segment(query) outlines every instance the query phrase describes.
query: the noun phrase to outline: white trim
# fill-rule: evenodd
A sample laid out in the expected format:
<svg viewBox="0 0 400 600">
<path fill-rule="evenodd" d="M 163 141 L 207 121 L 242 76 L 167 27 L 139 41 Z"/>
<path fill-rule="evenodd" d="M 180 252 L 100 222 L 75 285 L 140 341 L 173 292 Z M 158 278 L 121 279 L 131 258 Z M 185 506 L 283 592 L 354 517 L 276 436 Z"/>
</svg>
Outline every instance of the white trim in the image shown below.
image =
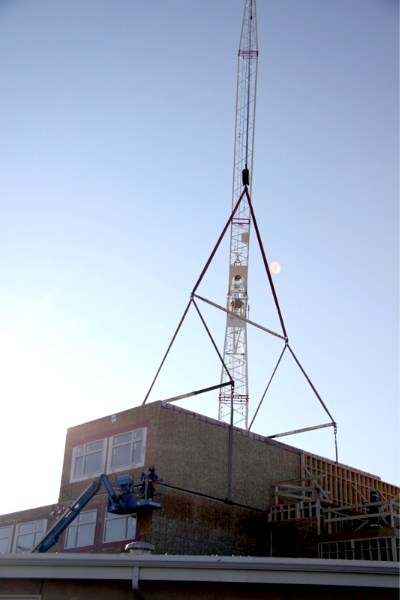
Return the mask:
<svg viewBox="0 0 400 600">
<path fill-rule="evenodd" d="M 132 469 L 143 467 L 145 463 L 146 442 L 147 436 L 147 427 L 141 427 L 114 434 L 108 438 L 107 468 L 107 474 L 122 472 Z M 141 448 L 140 455 L 134 462 L 133 460 L 125 464 L 117 466 L 112 466 L 112 454 L 114 447 L 114 441 L 116 437 L 130 434 L 133 439 L 133 434 L 138 433 L 140 432 L 140 438 Z M 130 455 L 132 458 L 132 446 L 136 441 L 132 439 L 128 442 L 131 446 Z"/>
<path fill-rule="evenodd" d="M 67 554 L 39 554 L 0 555 L 0 579 L 21 579 L 78 580 L 86 579 L 115 581 L 127 580 L 131 581 L 133 569 L 137 568 L 139 581 L 192 582 L 212 582 L 285 585 L 308 585 L 398 589 L 399 563 L 373 561 L 269 558 L 265 557 L 188 556 L 170 555 L 98 554 L 77 553 Z"/>
<path fill-rule="evenodd" d="M 133 469 L 143 467 L 145 462 L 147 435 L 147 427 L 138 427 L 130 430 L 115 433 L 108 437 L 102 438 L 88 442 L 83 442 L 73 447 L 72 452 L 70 471 L 69 483 L 74 483 L 91 479 L 98 477 L 105 472 L 109 474 L 122 472 Z M 112 462 L 113 441 L 116 437 L 131 434 L 132 438 L 135 433 L 141 434 L 141 447 L 140 454 L 135 461 L 129 462 L 125 464 L 113 467 Z M 77 459 L 82 455 L 82 460 L 91 453 L 85 449 L 81 455 L 78 454 L 79 450 L 91 444 L 95 444 L 101 442 L 102 444 L 102 449 L 96 452 L 101 452 L 100 465 L 99 469 L 93 472 L 75 475 Z M 128 443 L 132 446 L 136 440 L 131 439 Z"/>
<path fill-rule="evenodd" d="M 73 483 L 90 479 L 100 476 L 104 471 L 105 463 L 107 452 L 107 438 L 102 438 L 88 442 L 84 442 L 73 447 L 72 458 L 71 462 L 70 475 L 70 483 Z M 76 462 L 79 457 L 78 452 L 80 448 L 87 446 L 91 444 L 99 443 L 100 441 L 102 444 L 102 449 L 97 451 L 101 453 L 99 469 L 95 471 L 88 473 L 84 473 L 80 475 L 75 475 L 76 466 Z M 82 455 L 83 457 L 88 456 L 91 452 L 84 452 Z"/>
</svg>

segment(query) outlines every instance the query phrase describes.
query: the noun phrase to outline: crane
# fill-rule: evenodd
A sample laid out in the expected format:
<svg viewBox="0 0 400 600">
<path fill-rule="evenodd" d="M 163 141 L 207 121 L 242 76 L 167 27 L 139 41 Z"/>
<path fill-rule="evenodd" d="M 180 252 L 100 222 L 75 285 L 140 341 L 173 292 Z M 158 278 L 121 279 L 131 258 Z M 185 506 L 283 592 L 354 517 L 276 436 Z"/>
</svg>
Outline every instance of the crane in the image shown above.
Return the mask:
<svg viewBox="0 0 400 600">
<path fill-rule="evenodd" d="M 248 402 L 249 398 L 248 385 L 247 339 L 246 319 L 248 315 L 248 271 L 250 228 L 250 210 L 248 202 L 243 201 L 239 203 L 231 223 L 229 276 L 227 299 L 227 315 L 224 346 L 224 362 L 229 372 L 234 384 L 230 392 L 221 391 L 219 395 L 219 420 L 248 429 Z M 246 0 L 244 11 L 238 56 L 236 109 L 232 201 L 232 207 L 235 207 L 244 191 L 251 196 L 251 189 L 254 142 L 257 71 L 258 57 L 256 11 L 256 0 Z M 226 370 L 222 368 L 221 383 L 226 377 Z"/>
<path fill-rule="evenodd" d="M 192 290 L 190 299 L 151 385 L 143 401 L 145 404 L 190 308 L 193 304 L 221 362 L 221 378 L 219 384 L 166 398 L 164 402 L 175 402 L 203 393 L 219 390 L 219 421 L 229 424 L 228 471 L 228 501 L 233 496 L 231 487 L 233 426 L 250 430 L 284 354 L 287 349 L 331 421 L 327 423 L 272 435 L 270 439 L 332 426 L 334 428 L 336 461 L 338 456 L 337 449 L 337 425 L 327 407 L 291 348 L 278 299 L 257 223 L 251 197 L 253 164 L 258 56 L 256 7 L 256 0 L 245 0 L 245 4 L 238 55 L 236 109 L 232 201 L 231 214 Z M 284 341 L 284 346 L 249 426 L 248 421 L 249 394 L 248 389 L 247 324 L 252 325 Z M 251 224 L 254 230 L 280 324 L 281 334 L 249 320 L 248 287 L 249 245 Z M 223 239 L 230 227 L 230 253 L 228 290 L 225 308 L 196 293 Z M 223 355 L 221 354 L 201 313 L 197 301 L 202 301 L 227 313 Z"/>
</svg>

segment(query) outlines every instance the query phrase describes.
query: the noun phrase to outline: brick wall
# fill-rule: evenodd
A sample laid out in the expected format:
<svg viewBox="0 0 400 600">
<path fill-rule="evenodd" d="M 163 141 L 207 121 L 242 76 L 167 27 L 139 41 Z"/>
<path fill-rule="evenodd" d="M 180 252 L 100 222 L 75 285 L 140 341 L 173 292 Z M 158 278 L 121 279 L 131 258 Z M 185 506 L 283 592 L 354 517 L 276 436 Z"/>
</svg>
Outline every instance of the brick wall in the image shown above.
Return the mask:
<svg viewBox="0 0 400 600">
<path fill-rule="evenodd" d="M 163 402 L 154 402 L 70 428 L 67 433 L 58 505 L 69 507 L 94 479 L 70 483 L 73 448 L 87 442 L 109 437 L 125 431 L 146 427 L 147 434 L 144 464 L 130 471 L 138 483 L 142 471 L 154 464 L 159 475 L 164 480 L 162 509 L 138 514 L 137 539 L 154 543 L 157 552 L 172 554 L 205 554 L 266 555 L 269 551 L 269 535 L 267 525 L 267 510 L 274 500 L 272 494 L 273 485 L 278 481 L 297 480 L 301 478 L 304 453 L 296 448 L 235 428 L 232 434 L 232 452 L 229 458 L 229 428 L 226 424 Z M 84 551 L 103 552 L 120 552 L 124 543 L 103 544 L 103 532 L 107 500 L 106 491 L 102 488 L 85 509 L 97 508 L 96 536 L 93 547 Z M 48 518 L 51 526 L 55 506 L 50 506 L 0 517 L 0 526 L 8 521 L 27 520 L 35 518 Z M 64 551 L 63 536 L 51 551 Z M 111 482 L 116 475 L 110 475 Z"/>
</svg>

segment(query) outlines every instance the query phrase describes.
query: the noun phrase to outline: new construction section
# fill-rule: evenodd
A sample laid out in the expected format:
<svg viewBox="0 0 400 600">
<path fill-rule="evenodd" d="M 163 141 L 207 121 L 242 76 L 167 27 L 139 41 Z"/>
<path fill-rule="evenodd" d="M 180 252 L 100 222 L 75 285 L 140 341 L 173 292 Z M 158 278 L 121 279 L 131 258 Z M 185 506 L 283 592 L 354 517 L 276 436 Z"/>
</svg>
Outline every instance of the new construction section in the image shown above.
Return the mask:
<svg viewBox="0 0 400 600">
<path fill-rule="evenodd" d="M 79 497 L 104 474 L 113 486 L 122 487 L 129 473 L 134 499 L 125 510 L 115 510 L 106 487 L 102 485 L 63 531 L 49 548 L 49 552 L 103 552 L 120 553 L 131 542 L 151 543 L 157 554 L 291 557 L 395 561 L 399 559 L 399 488 L 384 482 L 377 476 L 323 458 L 237 427 L 231 430 L 229 425 L 162 401 L 148 404 L 70 428 L 67 433 L 59 497 L 56 504 L 0 516 L 0 551 L 5 554 L 48 550 L 39 544 L 44 537 L 75 505 Z M 149 474 L 157 478 L 149 495 Z M 232 452 L 230 460 L 227 450 L 232 432 Z"/>
</svg>

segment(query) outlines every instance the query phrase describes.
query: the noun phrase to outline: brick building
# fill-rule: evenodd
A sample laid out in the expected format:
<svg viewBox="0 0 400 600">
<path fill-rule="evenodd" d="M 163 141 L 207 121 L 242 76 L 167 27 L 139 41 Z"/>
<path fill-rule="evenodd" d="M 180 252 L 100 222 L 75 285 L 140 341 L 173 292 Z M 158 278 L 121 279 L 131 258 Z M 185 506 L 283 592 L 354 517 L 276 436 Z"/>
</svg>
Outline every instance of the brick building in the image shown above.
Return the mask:
<svg viewBox="0 0 400 600">
<path fill-rule="evenodd" d="M 0 516 L 0 553 L 30 552 L 44 534 L 90 483 L 105 472 L 112 482 L 118 475 L 129 473 L 139 485 L 142 472 L 154 464 L 162 482 L 158 487 L 162 506 L 160 510 L 143 509 L 133 516 L 107 514 L 107 492 L 102 488 L 61 536 L 50 552 L 119 553 L 132 539 L 153 543 L 158 554 L 181 555 L 271 556 L 375 559 L 389 561 L 398 560 L 398 488 L 381 481 L 379 477 L 339 464 L 281 443 L 177 407 L 166 402 L 155 402 L 70 428 L 67 433 L 59 497 L 56 504 Z M 369 514 L 368 498 L 371 488 L 380 492 L 374 524 Z"/>
</svg>

